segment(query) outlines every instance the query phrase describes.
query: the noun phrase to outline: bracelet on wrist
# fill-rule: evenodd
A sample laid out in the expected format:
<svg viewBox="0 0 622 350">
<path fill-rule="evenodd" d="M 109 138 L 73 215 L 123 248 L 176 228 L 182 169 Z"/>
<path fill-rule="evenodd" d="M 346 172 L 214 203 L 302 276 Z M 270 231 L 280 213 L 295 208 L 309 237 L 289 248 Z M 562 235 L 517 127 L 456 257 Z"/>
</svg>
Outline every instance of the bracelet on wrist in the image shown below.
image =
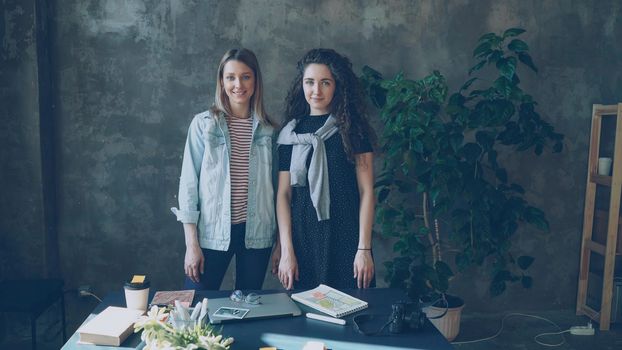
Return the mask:
<svg viewBox="0 0 622 350">
<path fill-rule="evenodd" d="M 370 251 L 371 251 L 371 248 L 357 248 L 357 250 Z"/>
</svg>

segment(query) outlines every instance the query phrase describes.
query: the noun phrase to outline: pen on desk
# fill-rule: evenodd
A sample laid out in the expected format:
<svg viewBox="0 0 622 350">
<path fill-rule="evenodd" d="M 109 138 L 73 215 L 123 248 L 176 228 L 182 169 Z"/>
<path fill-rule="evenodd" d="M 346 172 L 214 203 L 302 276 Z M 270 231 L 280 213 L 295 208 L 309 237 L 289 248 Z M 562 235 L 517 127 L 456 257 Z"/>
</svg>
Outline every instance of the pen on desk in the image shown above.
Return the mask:
<svg viewBox="0 0 622 350">
<path fill-rule="evenodd" d="M 313 313 L 306 313 L 306 317 L 308 318 L 317 320 L 336 324 L 341 325 L 345 325 L 347 322 L 343 319 L 336 318 L 328 316 L 321 315 Z"/>
</svg>

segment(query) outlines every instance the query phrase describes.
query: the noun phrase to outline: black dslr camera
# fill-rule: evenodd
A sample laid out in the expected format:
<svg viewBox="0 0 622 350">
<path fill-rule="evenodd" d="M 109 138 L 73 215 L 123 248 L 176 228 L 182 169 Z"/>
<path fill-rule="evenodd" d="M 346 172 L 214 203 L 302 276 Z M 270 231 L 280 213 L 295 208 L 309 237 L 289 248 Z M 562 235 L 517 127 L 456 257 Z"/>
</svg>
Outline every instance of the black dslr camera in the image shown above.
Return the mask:
<svg viewBox="0 0 622 350">
<path fill-rule="evenodd" d="M 425 323 L 426 315 L 421 309 L 420 303 L 406 302 L 399 302 L 392 305 L 392 311 L 389 320 L 389 332 L 395 334 L 402 333 L 405 329 L 416 330 L 422 329 Z"/>
<path fill-rule="evenodd" d="M 425 324 L 427 316 L 422 310 L 422 305 L 421 301 L 413 302 L 400 301 L 391 305 L 391 313 L 388 319 L 386 319 L 386 314 L 379 315 L 369 314 L 362 314 L 354 316 L 353 320 L 355 330 L 363 335 L 372 336 L 381 334 L 387 327 L 390 334 L 398 334 L 403 332 L 421 330 Z M 362 324 L 376 319 L 385 321 L 381 328 L 375 330 L 363 329 Z"/>
</svg>

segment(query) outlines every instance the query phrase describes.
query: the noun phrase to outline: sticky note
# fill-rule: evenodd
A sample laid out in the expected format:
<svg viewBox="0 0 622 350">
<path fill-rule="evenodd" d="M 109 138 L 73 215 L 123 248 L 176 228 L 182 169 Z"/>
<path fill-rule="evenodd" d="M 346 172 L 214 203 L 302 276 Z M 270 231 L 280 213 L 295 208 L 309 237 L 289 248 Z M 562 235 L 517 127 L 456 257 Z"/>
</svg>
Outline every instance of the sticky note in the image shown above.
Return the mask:
<svg viewBox="0 0 622 350">
<path fill-rule="evenodd" d="M 131 283 L 143 283 L 145 280 L 146 275 L 134 275 L 131 281 Z"/>
<path fill-rule="evenodd" d="M 277 350 L 277 348 L 275 347 L 262 347 L 258 350 Z"/>
</svg>

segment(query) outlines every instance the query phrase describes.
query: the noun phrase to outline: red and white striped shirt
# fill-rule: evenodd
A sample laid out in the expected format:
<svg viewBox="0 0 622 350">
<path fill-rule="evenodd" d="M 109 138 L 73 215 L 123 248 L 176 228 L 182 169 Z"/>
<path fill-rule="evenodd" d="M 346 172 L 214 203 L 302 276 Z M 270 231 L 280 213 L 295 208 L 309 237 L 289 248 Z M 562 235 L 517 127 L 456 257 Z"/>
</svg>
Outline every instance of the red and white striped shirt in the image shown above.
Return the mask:
<svg viewBox="0 0 622 350">
<path fill-rule="evenodd" d="M 248 194 L 248 180 L 249 158 L 252 137 L 253 119 L 249 117 L 244 119 L 226 116 L 226 119 L 229 130 L 231 143 L 230 156 L 231 197 L 231 220 L 232 224 L 237 224 L 246 222 Z"/>
</svg>

